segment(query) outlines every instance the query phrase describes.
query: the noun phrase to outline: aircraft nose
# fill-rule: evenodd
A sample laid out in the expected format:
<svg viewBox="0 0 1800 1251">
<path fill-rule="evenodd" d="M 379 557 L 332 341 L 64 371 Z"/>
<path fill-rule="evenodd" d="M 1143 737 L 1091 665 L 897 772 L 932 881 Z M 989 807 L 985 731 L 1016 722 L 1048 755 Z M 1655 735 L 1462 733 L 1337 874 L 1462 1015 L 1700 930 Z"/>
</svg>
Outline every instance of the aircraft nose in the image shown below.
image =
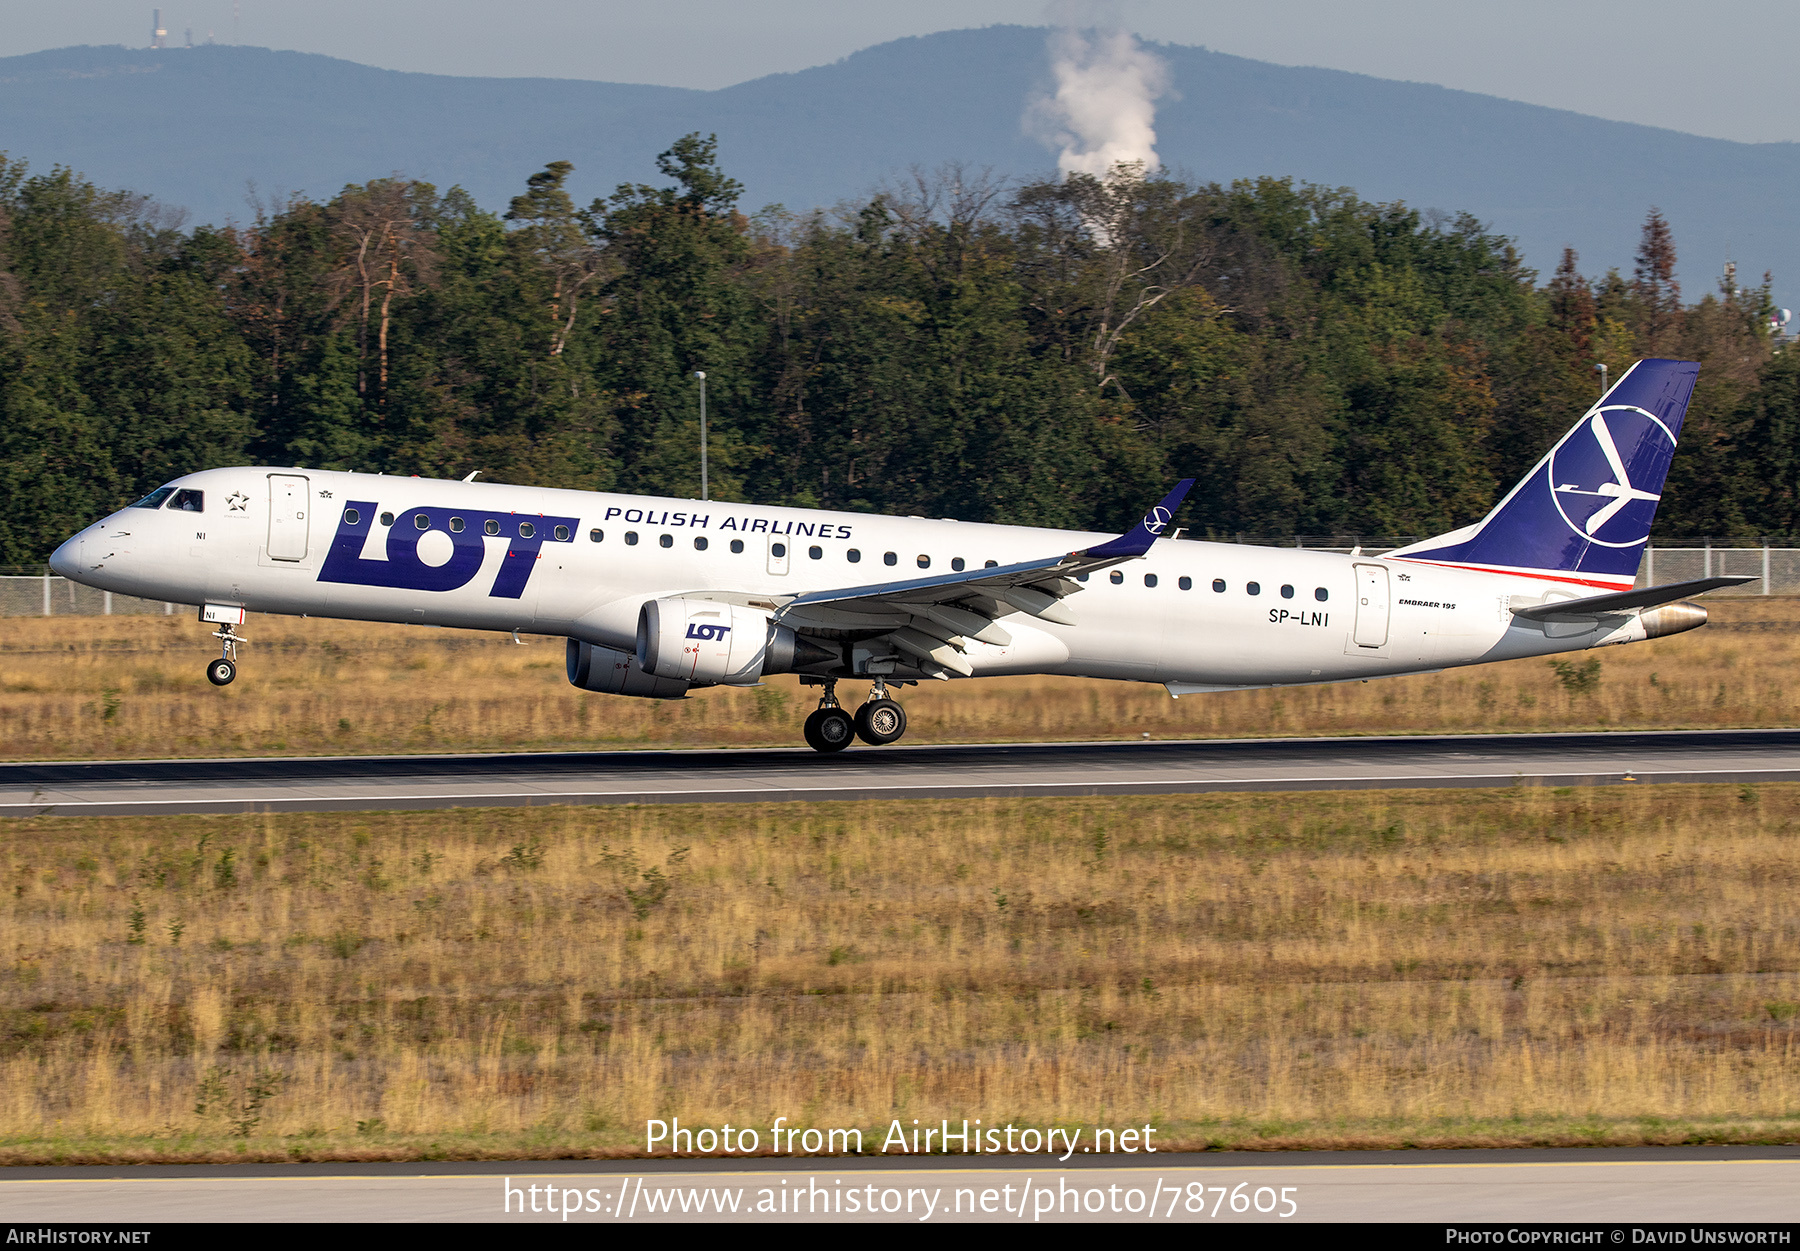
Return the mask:
<svg viewBox="0 0 1800 1251">
<path fill-rule="evenodd" d="M 74 578 L 80 566 L 82 539 L 78 536 L 65 541 L 51 555 L 48 562 L 52 573 L 67 578 Z"/>
</svg>

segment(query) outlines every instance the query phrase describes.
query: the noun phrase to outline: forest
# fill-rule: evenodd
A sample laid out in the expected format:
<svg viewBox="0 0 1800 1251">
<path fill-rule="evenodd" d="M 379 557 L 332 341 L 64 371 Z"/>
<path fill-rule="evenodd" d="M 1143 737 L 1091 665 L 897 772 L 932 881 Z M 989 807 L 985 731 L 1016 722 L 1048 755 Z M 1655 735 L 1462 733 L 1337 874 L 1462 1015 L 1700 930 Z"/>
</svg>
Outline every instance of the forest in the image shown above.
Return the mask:
<svg viewBox="0 0 1800 1251">
<path fill-rule="evenodd" d="M 504 214 L 400 174 L 348 187 L 325 203 L 299 196 L 259 205 L 244 224 L 194 226 L 148 198 L 0 157 L 0 565 L 39 563 L 61 539 L 165 480 L 213 465 L 251 463 L 493 480 L 693 497 L 699 494 L 698 382 L 706 371 L 712 497 L 987 521 L 1120 529 L 1181 475 L 1199 479 L 1178 521 L 1197 536 L 1428 535 L 1477 519 L 1598 395 L 1600 383 L 1646 355 L 1697 359 L 1703 366 L 1657 524 L 1658 536 L 1800 535 L 1800 356 L 1770 330 L 1770 282 L 1743 287 L 1729 268 L 1696 300 L 1683 295 L 1670 225 L 1647 205 L 1633 272 L 1588 277 L 1566 250 L 1547 280 L 1481 222 L 1278 178 L 1200 186 L 1125 168 L 1111 176 L 1019 185 L 953 166 L 914 173 L 858 201 L 814 211 L 746 207 L 711 138 L 690 133 L 657 158 L 662 185 L 627 185 L 582 207 L 569 192 L 567 161 L 528 174 Z"/>
</svg>

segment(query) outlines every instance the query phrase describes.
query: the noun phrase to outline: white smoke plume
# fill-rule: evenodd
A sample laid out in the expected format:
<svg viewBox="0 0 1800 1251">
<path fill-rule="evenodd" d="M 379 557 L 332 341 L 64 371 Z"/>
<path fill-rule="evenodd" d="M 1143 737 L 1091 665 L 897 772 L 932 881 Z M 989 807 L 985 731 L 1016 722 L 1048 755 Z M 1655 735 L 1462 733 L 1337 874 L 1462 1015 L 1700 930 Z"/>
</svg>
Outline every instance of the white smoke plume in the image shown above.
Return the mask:
<svg viewBox="0 0 1800 1251">
<path fill-rule="evenodd" d="M 1139 166 L 1146 174 L 1160 165 L 1155 150 L 1155 101 L 1168 90 L 1168 68 L 1161 58 L 1141 46 L 1132 34 L 1121 29 L 1077 29 L 1071 24 L 1052 32 L 1047 43 L 1055 91 L 1035 101 L 1027 113 L 1027 125 L 1051 146 L 1060 148 L 1058 167 L 1063 174 L 1084 173 L 1105 179 L 1122 163 Z"/>
</svg>

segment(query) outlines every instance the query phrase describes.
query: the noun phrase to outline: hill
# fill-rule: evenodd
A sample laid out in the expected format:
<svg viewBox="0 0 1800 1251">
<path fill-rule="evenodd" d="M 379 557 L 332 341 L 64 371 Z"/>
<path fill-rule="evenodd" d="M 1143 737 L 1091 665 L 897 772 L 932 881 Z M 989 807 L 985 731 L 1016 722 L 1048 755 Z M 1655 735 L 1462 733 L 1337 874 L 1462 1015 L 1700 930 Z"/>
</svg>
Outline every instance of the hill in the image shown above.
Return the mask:
<svg viewBox="0 0 1800 1251">
<path fill-rule="evenodd" d="M 607 193 L 616 182 L 652 178 L 654 154 L 687 130 L 717 132 L 726 168 L 748 186 L 748 203 L 807 208 L 857 196 L 910 166 L 960 161 L 1011 176 L 1043 175 L 1054 161 L 1020 126 L 1024 102 L 1047 78 L 1042 30 L 995 26 L 896 40 L 826 65 L 710 91 L 568 80 L 463 78 L 384 71 L 322 56 L 243 47 L 148 50 L 81 46 L 0 60 L 0 148 L 37 165 L 69 164 L 102 184 L 129 187 L 191 209 L 198 220 L 246 219 L 245 186 L 329 196 L 344 184 L 398 171 L 446 185 L 460 182 L 488 206 L 502 206 L 548 160 L 573 160 L 579 197 Z M 1356 188 L 1364 197 L 1476 214 L 1519 242 L 1531 262 L 1547 272 L 1564 244 L 1579 248 L 1588 272 L 1629 263 L 1639 221 L 1653 203 L 1670 218 L 1695 294 L 1730 254 L 1748 275 L 1775 270 L 1778 297 L 1800 302 L 1800 144 L 1736 144 L 1437 87 L 1321 69 L 1282 67 L 1198 48 L 1161 45 L 1177 94 L 1158 113 L 1159 150 L 1169 167 L 1209 181 L 1273 174 Z"/>
</svg>

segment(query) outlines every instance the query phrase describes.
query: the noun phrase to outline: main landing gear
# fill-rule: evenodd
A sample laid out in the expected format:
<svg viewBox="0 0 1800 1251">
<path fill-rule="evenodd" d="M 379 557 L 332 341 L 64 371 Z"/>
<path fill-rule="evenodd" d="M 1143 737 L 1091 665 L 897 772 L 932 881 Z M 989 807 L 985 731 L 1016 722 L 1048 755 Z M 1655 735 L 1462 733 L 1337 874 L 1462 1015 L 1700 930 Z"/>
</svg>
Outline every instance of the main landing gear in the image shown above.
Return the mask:
<svg viewBox="0 0 1800 1251">
<path fill-rule="evenodd" d="M 867 701 L 858 709 L 854 721 L 856 734 L 866 743 L 873 746 L 885 745 L 898 741 L 906 732 L 907 718 L 904 708 L 888 695 L 885 684 L 880 678 L 875 678 Z"/>
<path fill-rule="evenodd" d="M 248 641 L 235 633 L 231 624 L 223 624 L 219 630 L 215 631 L 213 636 L 222 640 L 223 655 L 220 659 L 209 662 L 206 672 L 208 681 L 219 688 L 230 684 L 236 676 L 236 658 L 237 646 Z"/>
<path fill-rule="evenodd" d="M 835 697 L 836 679 L 826 679 L 819 708 L 806 719 L 803 732 L 807 743 L 816 750 L 825 753 L 834 753 L 847 748 L 856 737 L 871 745 L 885 745 L 900 740 L 908 726 L 904 707 L 889 697 L 884 680 L 876 677 L 869 696 L 853 717 L 840 706 Z"/>
</svg>

